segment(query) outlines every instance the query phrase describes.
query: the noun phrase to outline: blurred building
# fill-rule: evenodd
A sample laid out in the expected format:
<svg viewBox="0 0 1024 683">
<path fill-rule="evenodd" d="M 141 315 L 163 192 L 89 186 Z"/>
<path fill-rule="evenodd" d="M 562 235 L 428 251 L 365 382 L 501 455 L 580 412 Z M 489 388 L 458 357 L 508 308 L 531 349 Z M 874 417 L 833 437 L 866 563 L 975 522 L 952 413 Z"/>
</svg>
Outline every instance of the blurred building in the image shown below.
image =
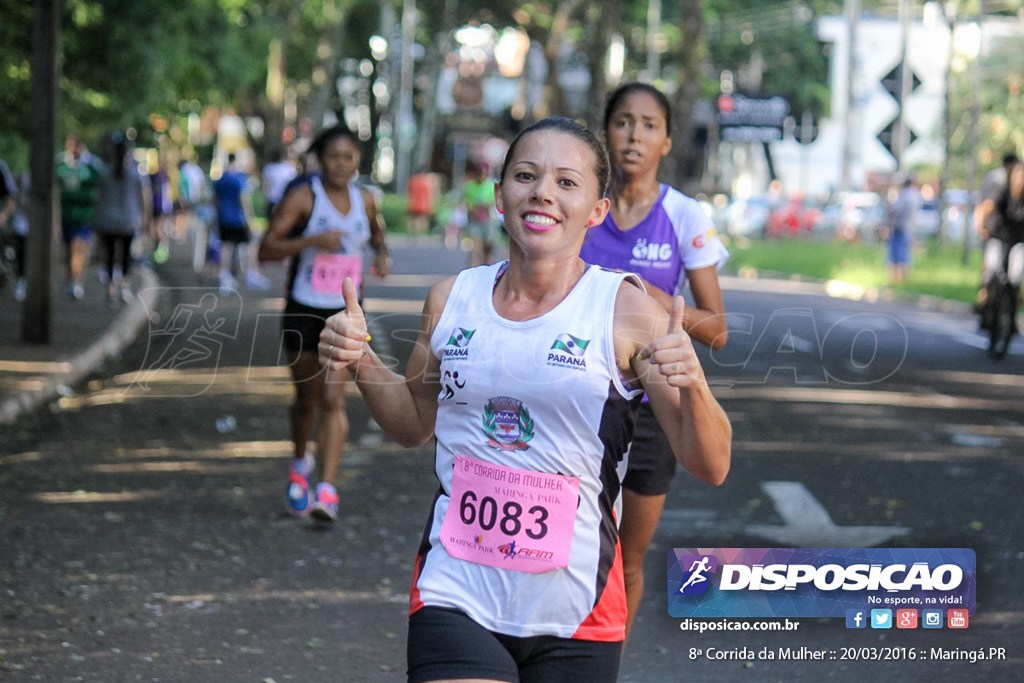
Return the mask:
<svg viewBox="0 0 1024 683">
<path fill-rule="evenodd" d="M 799 144 L 800 120 L 796 120 L 784 140 L 770 143 L 774 168 L 786 192 L 820 196 L 842 188 L 844 173 L 844 144 L 852 137 L 847 171 L 851 189 L 865 188 L 870 177 L 895 173 L 900 167 L 890 143 L 890 133 L 899 114 L 898 87 L 894 87 L 893 76 L 901 68 L 902 32 L 899 18 L 862 15 L 856 25 L 856 43 L 851 61 L 850 28 L 845 16 L 820 17 L 817 21 L 818 38 L 832 44 L 830 70 L 831 99 L 830 117 L 816 123 L 818 136 L 809 144 Z M 975 59 L 993 37 L 1021 33 L 1021 23 L 1015 18 L 987 17 L 981 28 L 962 19 L 953 29 L 937 3 L 925 3 L 922 15 L 909 22 L 906 51 L 913 87 L 904 107 L 910 142 L 904 150 L 904 169 L 925 165 L 941 166 L 945 156 L 944 113 L 949 64 Z M 770 183 L 767 161 L 755 146 L 724 145 L 720 153 L 720 176 L 734 192 L 758 194 Z M 963 55 L 963 36 L 976 32 L 974 54 Z M 848 65 L 854 64 L 852 76 Z"/>
</svg>

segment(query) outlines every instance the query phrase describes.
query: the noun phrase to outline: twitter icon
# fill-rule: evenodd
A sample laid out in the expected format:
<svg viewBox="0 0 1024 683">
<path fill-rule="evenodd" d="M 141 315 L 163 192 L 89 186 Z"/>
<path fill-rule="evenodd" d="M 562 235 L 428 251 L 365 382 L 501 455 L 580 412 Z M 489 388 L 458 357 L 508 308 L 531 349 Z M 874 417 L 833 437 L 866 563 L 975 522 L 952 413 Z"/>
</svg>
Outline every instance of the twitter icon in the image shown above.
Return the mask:
<svg viewBox="0 0 1024 683">
<path fill-rule="evenodd" d="M 871 627 L 877 629 L 888 629 L 892 628 L 892 611 L 889 609 L 871 609 Z"/>
</svg>

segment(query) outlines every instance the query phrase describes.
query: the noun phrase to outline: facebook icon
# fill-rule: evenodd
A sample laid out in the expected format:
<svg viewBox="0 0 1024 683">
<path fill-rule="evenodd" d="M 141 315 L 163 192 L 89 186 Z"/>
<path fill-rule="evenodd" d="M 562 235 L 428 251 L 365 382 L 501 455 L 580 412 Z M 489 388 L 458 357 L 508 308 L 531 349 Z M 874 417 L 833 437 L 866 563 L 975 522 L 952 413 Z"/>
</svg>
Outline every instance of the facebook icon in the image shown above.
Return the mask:
<svg viewBox="0 0 1024 683">
<path fill-rule="evenodd" d="M 846 609 L 846 628 L 862 629 L 867 627 L 867 621 L 865 610 L 851 609 Z"/>
</svg>

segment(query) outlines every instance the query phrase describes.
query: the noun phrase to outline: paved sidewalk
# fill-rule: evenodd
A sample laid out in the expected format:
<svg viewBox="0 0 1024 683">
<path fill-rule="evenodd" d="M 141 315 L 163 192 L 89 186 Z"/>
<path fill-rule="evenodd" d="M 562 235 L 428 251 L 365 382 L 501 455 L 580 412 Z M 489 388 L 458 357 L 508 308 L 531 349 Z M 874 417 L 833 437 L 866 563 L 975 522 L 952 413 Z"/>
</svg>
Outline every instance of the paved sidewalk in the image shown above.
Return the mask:
<svg viewBox="0 0 1024 683">
<path fill-rule="evenodd" d="M 134 268 L 129 278 L 132 291 L 139 293 L 127 302 L 114 306 L 106 300 L 107 286 L 99 281 L 99 267 L 92 265 L 85 280 L 85 296 L 79 300 L 73 299 L 62 285 L 56 285 L 63 280 L 60 274 L 55 275 L 51 307 L 50 340 L 49 344 L 29 344 L 22 341 L 22 304 L 14 300 L 10 291 L 3 292 L 0 297 L 0 427 L 14 423 L 19 417 L 69 392 L 79 383 L 101 369 L 104 363 L 131 343 L 147 321 L 148 311 L 152 310 L 158 294 L 159 278 L 148 266 Z"/>
</svg>

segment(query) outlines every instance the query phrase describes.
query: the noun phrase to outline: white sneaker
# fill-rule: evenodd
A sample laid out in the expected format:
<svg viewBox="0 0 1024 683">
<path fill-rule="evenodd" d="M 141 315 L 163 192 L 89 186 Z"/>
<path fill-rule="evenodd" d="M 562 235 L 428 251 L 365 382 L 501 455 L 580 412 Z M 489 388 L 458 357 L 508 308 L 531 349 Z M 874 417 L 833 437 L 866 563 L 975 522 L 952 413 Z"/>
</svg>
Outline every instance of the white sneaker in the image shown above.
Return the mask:
<svg viewBox="0 0 1024 683">
<path fill-rule="evenodd" d="M 219 287 L 221 296 L 226 296 L 237 290 L 237 283 L 234 277 L 227 271 L 221 271 L 219 277 Z"/>
<path fill-rule="evenodd" d="M 246 277 L 246 288 L 253 291 L 266 291 L 270 289 L 271 283 L 270 279 L 258 272 L 254 271 L 248 271 Z"/>
</svg>

